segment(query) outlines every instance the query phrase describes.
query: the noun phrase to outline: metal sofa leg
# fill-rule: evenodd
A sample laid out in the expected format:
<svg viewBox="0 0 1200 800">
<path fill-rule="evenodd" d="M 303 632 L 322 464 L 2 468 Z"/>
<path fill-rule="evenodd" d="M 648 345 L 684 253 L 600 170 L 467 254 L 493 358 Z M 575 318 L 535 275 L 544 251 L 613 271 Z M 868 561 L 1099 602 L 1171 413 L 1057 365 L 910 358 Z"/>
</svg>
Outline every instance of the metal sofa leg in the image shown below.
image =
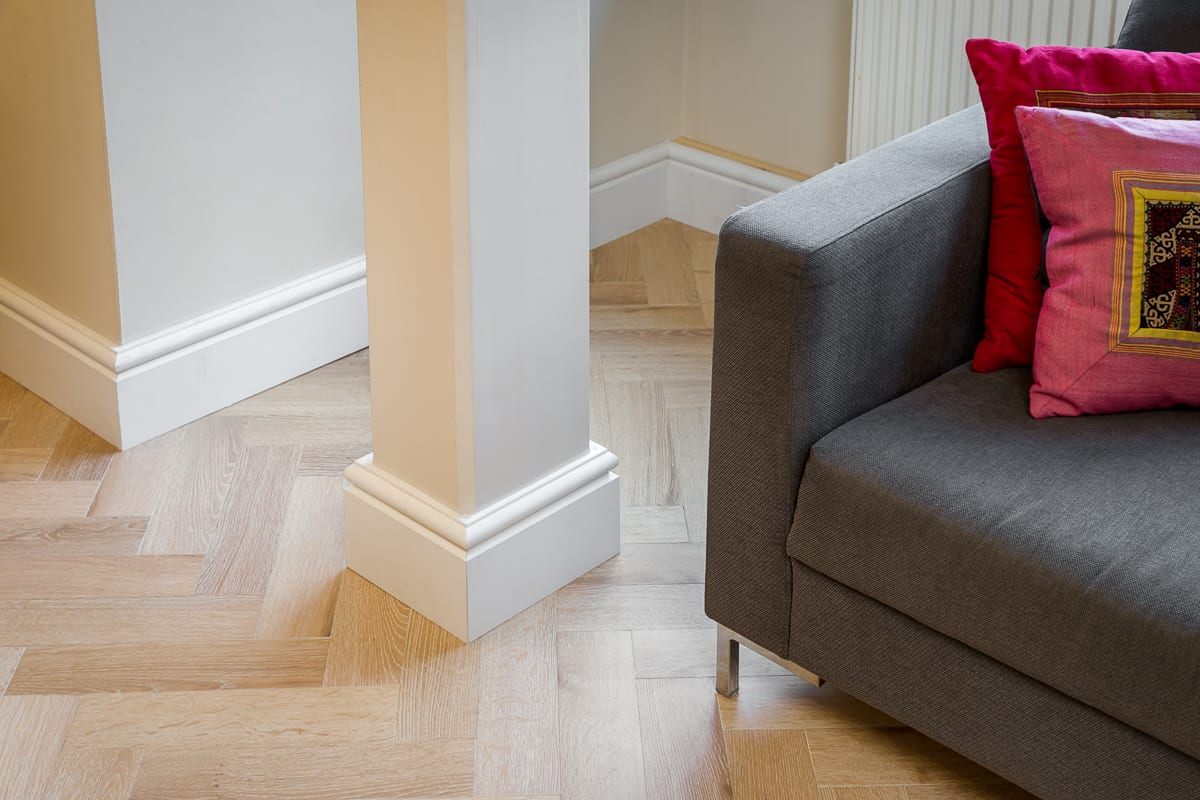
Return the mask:
<svg viewBox="0 0 1200 800">
<path fill-rule="evenodd" d="M 718 624 L 717 629 L 716 691 L 723 696 L 731 697 L 737 693 L 739 688 L 739 646 L 743 645 L 818 687 L 824 685 L 824 680 L 819 676 L 792 662 L 782 658 L 738 635 L 730 629 Z"/>
<path fill-rule="evenodd" d="M 732 697 L 739 690 L 739 642 L 728 628 L 717 625 L 717 648 L 716 689 L 719 694 L 725 697 Z"/>
</svg>

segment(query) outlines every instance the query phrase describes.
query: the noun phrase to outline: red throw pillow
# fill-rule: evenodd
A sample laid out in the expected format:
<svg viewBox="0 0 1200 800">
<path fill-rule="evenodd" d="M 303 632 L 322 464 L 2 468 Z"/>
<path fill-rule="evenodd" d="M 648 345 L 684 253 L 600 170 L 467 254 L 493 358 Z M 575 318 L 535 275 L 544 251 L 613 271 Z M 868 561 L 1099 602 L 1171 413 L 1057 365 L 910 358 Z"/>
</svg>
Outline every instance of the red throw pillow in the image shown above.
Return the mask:
<svg viewBox="0 0 1200 800">
<path fill-rule="evenodd" d="M 984 372 L 1030 364 L 1043 287 L 1039 274 L 1042 256 L 1042 236 L 1026 158 L 1014 114 L 1017 106 L 1036 106 L 1091 112 L 1112 116 L 1200 119 L 1200 54 L 1157 53 L 1099 48 L 1038 47 L 1026 49 L 1014 44 L 985 39 L 968 40 L 967 55 L 979 87 L 988 125 L 993 183 L 987 284 L 985 296 L 985 334 L 974 355 L 974 369 Z"/>
</svg>

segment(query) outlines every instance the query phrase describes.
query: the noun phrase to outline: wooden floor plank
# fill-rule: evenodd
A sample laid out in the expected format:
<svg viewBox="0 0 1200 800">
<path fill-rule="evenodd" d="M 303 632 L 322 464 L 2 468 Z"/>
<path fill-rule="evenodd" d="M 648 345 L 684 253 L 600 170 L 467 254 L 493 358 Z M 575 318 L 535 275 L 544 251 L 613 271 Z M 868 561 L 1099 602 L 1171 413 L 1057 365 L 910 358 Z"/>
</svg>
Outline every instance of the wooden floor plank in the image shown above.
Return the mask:
<svg viewBox="0 0 1200 800">
<path fill-rule="evenodd" d="M 554 598 L 550 597 L 523 612 L 480 639 L 480 683 L 474 792 L 479 795 L 558 793 L 560 785 L 558 745 L 557 671 Z"/>
<path fill-rule="evenodd" d="M 589 433 L 591 440 L 606 446 L 610 445 L 612 440 L 611 427 L 606 395 L 604 390 L 603 367 L 603 357 L 593 355 L 590 359 L 590 368 L 589 377 L 591 390 L 589 392 Z"/>
<path fill-rule="evenodd" d="M 14 448 L 0 450 L 0 481 L 36 481 L 41 475 L 53 451 L 47 448 Z"/>
<path fill-rule="evenodd" d="M 619 283 L 643 280 L 642 263 L 639 252 L 640 237 L 635 233 L 620 238 L 592 251 L 590 261 L 590 282 L 594 284 L 599 283 Z"/>
<path fill-rule="evenodd" d="M 599 305 L 634 305 L 647 303 L 647 289 L 645 281 L 630 281 L 628 282 L 616 282 L 594 283 L 590 284 L 590 304 L 594 306 Z"/>
<path fill-rule="evenodd" d="M 50 787 L 45 796 L 45 800 L 125 800 L 129 797 L 142 755 L 140 751 L 128 749 L 98 749 L 94 750 L 62 750 L 56 763 Z"/>
<path fill-rule="evenodd" d="M 173 472 L 150 522 L 140 551 L 145 554 L 206 554 L 212 533 L 217 525 L 226 496 L 229 491 L 244 433 L 245 420 L 238 418 L 209 417 L 187 426 L 178 455 L 182 467 Z"/>
<path fill-rule="evenodd" d="M 706 329 L 711 327 L 700 306 L 668 305 L 630 305 L 614 306 L 596 306 L 591 309 L 589 324 L 592 330 L 636 330 L 659 329 L 675 330 L 688 329 Z"/>
<path fill-rule="evenodd" d="M 362 745 L 394 741 L 396 687 L 340 687 L 288 689 L 240 689 L 225 691 L 176 692 L 152 692 L 82 695 L 65 746 L 88 748 L 153 748 L 182 746 L 217 747 L 312 742 L 353 742 Z"/>
<path fill-rule="evenodd" d="M 117 450 L 116 448 L 74 420 L 71 420 L 57 443 L 47 464 L 42 479 L 53 481 L 100 481 L 104 478 L 110 462 Z"/>
<path fill-rule="evenodd" d="M 904 787 L 900 786 L 883 786 L 881 787 L 824 787 L 820 789 L 820 800 L 909 800 Z M 945 800 L 954 800 L 952 797 Z"/>
<path fill-rule="evenodd" d="M 30 800 L 43 797 L 53 777 L 54 765 L 77 707 L 77 698 L 61 696 L 6 696 L 0 699 L 0 777 L 0 800 Z"/>
<path fill-rule="evenodd" d="M 635 329 L 593 330 L 590 335 L 591 353 L 600 356 L 627 354 L 670 354 L 675 353 L 712 354 L 712 330 L 700 328 L 683 329 Z"/>
<path fill-rule="evenodd" d="M 702 584 L 704 579 L 704 546 L 688 543 L 659 543 L 655 544 L 625 544 L 618 555 L 595 568 L 576 580 L 573 585 L 580 585 Z"/>
<path fill-rule="evenodd" d="M 694 282 L 692 266 L 680 223 L 668 219 L 656 223 L 638 232 L 639 257 L 642 263 L 642 271 L 646 285 L 648 302 L 652 304 L 696 306 L 699 301 Z"/>
<path fill-rule="evenodd" d="M 0 519 L 80 517 L 86 516 L 99 486 L 98 481 L 0 483 Z"/>
<path fill-rule="evenodd" d="M 23 392 L 10 416 L 10 422 L 0 436 L 0 449 L 53 449 L 71 421 L 67 416 L 31 392 Z"/>
<path fill-rule="evenodd" d="M 239 595 L 265 594 L 275 562 L 276 550 L 300 456 L 298 447 L 245 447 L 241 452 L 231 487 L 212 537 L 196 587 L 197 595 Z"/>
<path fill-rule="evenodd" d="M 298 473 L 302 476 L 320 476 L 341 479 L 346 468 L 372 451 L 370 441 L 352 442 L 342 443 L 330 443 L 305 446 L 302 453 Z"/>
<path fill-rule="evenodd" d="M 635 382 L 660 381 L 665 382 L 684 381 L 693 382 L 698 381 L 707 383 L 711 380 L 712 360 L 709 353 L 663 353 L 659 354 L 633 354 L 611 355 L 603 357 L 603 374 L 605 382 Z"/>
<path fill-rule="evenodd" d="M 148 749 L 144 754 L 132 795 L 133 800 L 227 800 L 231 798 L 254 798 L 258 800 L 287 800 L 300 797 L 316 800 L 360 800 L 364 798 L 403 798 L 468 797 L 471 793 L 473 742 L 468 739 L 445 739 L 418 743 L 372 743 L 370 747 L 352 743 L 298 743 L 248 749 L 232 747 Z"/>
<path fill-rule="evenodd" d="M 621 503 L 628 506 L 680 505 L 672 500 L 675 487 L 672 471 L 672 446 L 661 384 L 655 382 L 637 383 L 605 383 L 604 389 L 607 400 L 611 429 L 609 448 L 621 457 Z"/>
<path fill-rule="evenodd" d="M 638 678 L 714 677 L 716 662 L 716 629 L 711 624 L 701 629 L 679 630 L 638 630 L 632 632 L 635 663 Z M 789 672 L 747 648 L 740 648 L 740 673 L 743 678 L 766 675 L 787 676 Z"/>
<path fill-rule="evenodd" d="M 10 694 L 81 694 L 103 692 L 201 691 L 258 688 L 321 687 L 329 644 L 328 638 L 310 639 L 139 643 L 27 647 L 9 687 Z"/>
<path fill-rule="evenodd" d="M 621 630 L 699 628 L 709 623 L 703 608 L 703 587 L 698 585 L 673 585 L 593 586 L 572 584 L 557 593 L 559 630 Z"/>
<path fill-rule="evenodd" d="M 0 699 L 4 696 L 6 691 L 23 655 L 24 648 L 18 647 L 0 647 Z"/>
<path fill-rule="evenodd" d="M 6 520 L 0 527 L 0 559 L 20 559 L 51 554 L 75 556 L 96 555 L 136 555 L 149 521 L 146 517 L 85 517 L 87 518 Z"/>
<path fill-rule="evenodd" d="M 1035 796 L 1014 785 L 1002 781 L 992 782 L 977 782 L 969 784 L 929 785 L 912 785 L 905 787 L 905 796 L 902 800 L 1036 800 Z"/>
<path fill-rule="evenodd" d="M 795 675 L 750 677 L 742 680 L 740 692 L 732 698 L 719 698 L 723 726 L 727 729 L 793 729 L 887 727 L 900 725 L 895 720 L 829 685 L 818 688 Z M 749 648 L 742 648 L 740 653 L 746 653 Z"/>
<path fill-rule="evenodd" d="M 397 731 L 400 739 L 406 741 L 445 738 L 474 738 L 477 733 L 479 701 L 480 641 L 465 644 L 421 615 L 413 612 L 410 621 L 400 682 Z"/>
<path fill-rule="evenodd" d="M 344 416 L 352 412 L 365 417 L 370 414 L 369 363 L 366 359 L 347 357 L 307 373 L 240 402 L 219 412 L 222 416 L 287 417 L 309 417 Z"/>
<path fill-rule="evenodd" d="M 181 470 L 180 460 L 183 449 L 184 431 L 180 429 L 165 434 L 142 444 L 113 455 L 90 513 L 92 516 L 137 517 L 149 517 L 153 514 L 166 486 L 176 471 Z"/>
<path fill-rule="evenodd" d="M 294 638 L 330 635 L 338 589 L 345 565 L 343 525 L 343 482 L 341 477 L 309 477 L 298 477 L 293 485 L 282 525 L 282 532 L 257 631 L 258 638 Z"/>
<path fill-rule="evenodd" d="M 342 576 L 332 628 L 329 656 L 324 679 L 325 686 L 368 686 L 399 683 L 406 645 L 411 609 L 352 571 L 346 570 Z"/>
<path fill-rule="evenodd" d="M 261 597 L 187 597 L 96 600 L 52 600 L 0 601 L 0 645 L 43 645 L 164 641 L 192 641 L 248 639 L 253 637 L 261 605 Z"/>
<path fill-rule="evenodd" d="M 993 777 L 984 769 L 910 729 L 894 727 L 890 728 L 823 728 L 806 730 L 817 781 L 821 785 L 882 785 L 986 782 Z"/>
<path fill-rule="evenodd" d="M 193 593 L 203 559 L 198 556 L 110 556 L 37 555 L 21 558 L 5 558 L 0 561 L 0 600 L 93 598 L 102 597 L 154 597 L 187 596 Z"/>
<path fill-rule="evenodd" d="M 11 419 L 15 413 L 28 391 L 21 384 L 0 372 L 0 419 Z"/>
<path fill-rule="evenodd" d="M 253 446 L 292 446 L 307 447 L 352 442 L 372 442 L 370 415 L 344 415 L 313 416 L 301 415 L 250 417 L 247 422 L 246 443 Z"/>
<path fill-rule="evenodd" d="M 623 544 L 636 544 L 685 542 L 689 539 L 684 511 L 681 506 L 644 506 L 640 507 L 627 506 L 620 508 L 621 539 Z"/>
<path fill-rule="evenodd" d="M 608 800 L 613 797 L 634 800 L 646 798 L 643 774 L 643 761 L 631 640 L 628 632 L 561 632 L 557 639 L 559 706 L 559 733 L 563 800 Z"/>
<path fill-rule="evenodd" d="M 645 769 L 646 796 L 658 800 L 719 800 L 733 797 L 726 755 L 712 683 L 705 679 L 676 679 L 672 680 L 638 680 L 637 686 Z"/>
<path fill-rule="evenodd" d="M 735 797 L 739 800 L 821 800 L 816 782 L 804 732 L 797 730 L 756 730 L 752 731 L 730 731 L 727 736 L 729 763 Z"/>
<path fill-rule="evenodd" d="M 688 528 L 692 541 L 701 542 L 706 540 L 708 453 L 710 414 L 706 408 L 671 408 L 665 410 L 671 443 L 672 473 L 675 477 L 673 500 L 684 507 Z"/>
</svg>

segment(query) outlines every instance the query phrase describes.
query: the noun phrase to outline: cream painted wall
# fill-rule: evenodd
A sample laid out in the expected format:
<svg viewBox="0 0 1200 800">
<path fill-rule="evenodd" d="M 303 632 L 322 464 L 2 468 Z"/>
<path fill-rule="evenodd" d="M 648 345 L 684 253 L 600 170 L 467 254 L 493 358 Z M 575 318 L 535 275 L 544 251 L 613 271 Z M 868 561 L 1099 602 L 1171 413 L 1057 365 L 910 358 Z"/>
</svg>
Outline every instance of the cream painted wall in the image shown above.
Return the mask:
<svg viewBox="0 0 1200 800">
<path fill-rule="evenodd" d="M 115 232 L 123 339 L 127 342 L 363 254 L 363 239 L 355 0 L 96 0 Z"/>
<path fill-rule="evenodd" d="M 104 118 L 92 0 L 3 0 L 0 4 L 0 276 L 115 343 L 121 336 L 107 163 L 104 142 Z"/>
<path fill-rule="evenodd" d="M 591 0 L 591 165 L 595 167 L 683 134 L 684 17 L 686 0 Z"/>
<path fill-rule="evenodd" d="M 687 0 L 683 127 L 687 137 L 812 175 L 845 158 L 852 10 L 853 0 Z"/>
</svg>

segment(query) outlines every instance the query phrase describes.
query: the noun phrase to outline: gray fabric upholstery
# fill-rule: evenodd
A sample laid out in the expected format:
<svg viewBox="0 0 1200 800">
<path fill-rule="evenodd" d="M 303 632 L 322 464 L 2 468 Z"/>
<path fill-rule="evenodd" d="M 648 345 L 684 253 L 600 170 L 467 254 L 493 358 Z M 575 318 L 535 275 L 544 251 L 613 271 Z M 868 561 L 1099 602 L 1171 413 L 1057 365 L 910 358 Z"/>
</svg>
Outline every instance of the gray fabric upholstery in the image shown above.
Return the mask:
<svg viewBox="0 0 1200 800">
<path fill-rule="evenodd" d="M 827 678 L 830 682 L 1044 798 L 1056 800 L 1196 800 L 1200 795 L 1200 763 L 1117 721 L 824 576 L 795 562 L 791 659 Z"/>
<path fill-rule="evenodd" d="M 1200 758 L 1200 411 L 1182 410 L 1037 421 L 1028 415 L 1029 371 L 1017 368 L 980 376 L 964 366 L 837 429 L 814 445 L 799 492 L 796 519 L 787 544 L 789 554 L 830 577 L 1185 752 Z"/>
<path fill-rule="evenodd" d="M 1130 7 L 1116 45 L 1121 48 L 1147 51 L 1200 52 L 1200 7 L 1195 0 L 1135 0 Z"/>
<path fill-rule="evenodd" d="M 981 311 L 990 188 L 989 150 L 982 111 L 976 106 L 815 177 L 797 187 L 733 215 L 720 232 L 716 272 L 713 383 L 706 592 L 706 613 L 776 653 L 787 652 L 791 574 L 785 546 L 801 472 L 811 444 L 838 425 L 931 379 L 969 356 L 981 333 Z"/>
</svg>

